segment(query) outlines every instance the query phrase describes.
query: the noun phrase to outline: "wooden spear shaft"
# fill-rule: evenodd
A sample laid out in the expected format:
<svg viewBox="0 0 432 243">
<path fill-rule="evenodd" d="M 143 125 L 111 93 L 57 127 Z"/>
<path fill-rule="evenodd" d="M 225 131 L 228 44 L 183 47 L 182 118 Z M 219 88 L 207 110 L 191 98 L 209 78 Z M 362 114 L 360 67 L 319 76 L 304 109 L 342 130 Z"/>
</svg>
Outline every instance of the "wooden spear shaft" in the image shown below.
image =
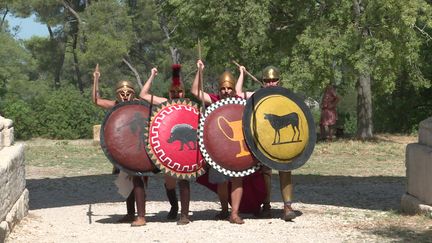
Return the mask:
<svg viewBox="0 0 432 243">
<path fill-rule="evenodd" d="M 199 90 L 200 88 L 199 94 L 201 97 L 202 112 L 204 113 L 205 109 L 204 95 L 203 84 L 203 74 L 200 67 L 198 67 L 199 77 Z M 198 37 L 198 57 L 200 61 L 202 57 L 201 52 L 201 47 L 200 40 Z"/>
<path fill-rule="evenodd" d="M 252 78 L 253 80 L 257 82 L 261 85 L 264 84 L 260 81 L 250 73 L 246 70 L 244 70 L 246 74 Z M 238 67 L 242 66 L 235 61 L 231 61 Z"/>
<path fill-rule="evenodd" d="M 94 76 L 98 76 L 96 77 L 94 77 L 93 88 L 93 101 L 96 105 L 97 102 L 99 90 L 98 91 L 99 87 L 98 84 L 100 76 L 99 65 L 100 64 L 97 64 L 94 72 Z"/>
</svg>

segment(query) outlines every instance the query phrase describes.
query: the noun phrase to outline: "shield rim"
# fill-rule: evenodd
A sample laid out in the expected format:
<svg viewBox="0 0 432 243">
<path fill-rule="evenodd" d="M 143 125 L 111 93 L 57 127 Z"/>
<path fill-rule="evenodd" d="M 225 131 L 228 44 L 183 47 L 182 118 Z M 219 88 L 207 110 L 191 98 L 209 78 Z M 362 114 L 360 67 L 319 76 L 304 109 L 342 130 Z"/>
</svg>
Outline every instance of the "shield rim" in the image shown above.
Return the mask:
<svg viewBox="0 0 432 243">
<path fill-rule="evenodd" d="M 153 165 L 154 169 L 150 171 L 146 171 L 144 172 L 131 170 L 122 166 L 112 157 L 107 148 L 105 141 L 104 132 L 104 128 L 105 124 L 112 113 L 122 107 L 128 105 L 141 105 L 145 106 L 149 108 L 149 113 L 151 113 L 151 107 L 147 101 L 143 100 L 132 100 L 134 101 L 129 101 L 121 102 L 117 104 L 108 111 L 105 115 L 103 121 L 101 125 L 100 136 L 100 145 L 105 155 L 112 164 L 117 167 L 121 170 L 131 175 L 140 176 L 145 176 L 150 174 L 159 173 L 160 171 L 155 165 L 154 163 L 149 156 L 145 150 L 145 152 L 150 161 Z"/>
<path fill-rule="evenodd" d="M 219 172 L 225 175 L 232 177 L 244 177 L 250 175 L 257 171 L 262 167 L 261 163 L 257 162 L 257 164 L 249 168 L 242 171 L 235 171 L 227 169 L 221 166 L 215 162 L 205 148 L 204 143 L 204 125 L 205 121 L 209 114 L 220 107 L 224 105 L 231 104 L 239 104 L 244 105 L 246 104 L 246 100 L 242 98 L 234 97 L 230 97 L 215 102 L 210 105 L 205 111 L 204 115 L 200 117 L 199 129 L 198 133 L 200 150 L 203 157 L 207 163 Z"/>
<path fill-rule="evenodd" d="M 280 171 L 290 171 L 299 168 L 305 164 L 312 154 L 316 143 L 316 136 L 315 123 L 311 112 L 302 99 L 299 98 L 296 94 L 289 90 L 279 86 L 274 87 L 268 87 L 257 90 L 247 101 L 243 117 L 243 127 L 246 143 L 254 156 L 263 164 L 273 169 Z M 285 161 L 293 161 L 289 163 L 282 163 L 276 162 L 263 154 L 257 147 L 251 128 L 252 116 L 254 112 L 254 108 L 253 104 L 254 100 L 260 100 L 269 94 L 273 95 L 277 94 L 285 96 L 295 102 L 300 108 L 307 119 L 309 132 L 309 139 L 302 153 L 301 153 L 292 159 Z"/>
<path fill-rule="evenodd" d="M 176 177 L 180 179 L 192 179 L 197 177 L 205 173 L 204 165 L 198 170 L 193 173 L 182 173 L 176 172 L 164 166 L 156 155 L 153 153 L 151 144 L 149 141 L 150 138 L 149 133 L 149 129 L 156 115 L 158 115 L 160 111 L 166 107 L 171 106 L 174 104 L 179 104 L 188 105 L 194 108 L 198 111 L 200 118 L 200 111 L 198 107 L 197 103 L 185 98 L 180 98 L 176 99 L 168 100 L 157 105 L 153 105 L 152 113 L 150 118 L 145 129 L 145 133 L 144 135 L 146 139 L 147 144 L 146 144 L 145 148 L 149 157 L 158 169 L 164 173 L 168 175 Z M 204 157 L 202 157 L 203 165 L 205 164 Z"/>
</svg>

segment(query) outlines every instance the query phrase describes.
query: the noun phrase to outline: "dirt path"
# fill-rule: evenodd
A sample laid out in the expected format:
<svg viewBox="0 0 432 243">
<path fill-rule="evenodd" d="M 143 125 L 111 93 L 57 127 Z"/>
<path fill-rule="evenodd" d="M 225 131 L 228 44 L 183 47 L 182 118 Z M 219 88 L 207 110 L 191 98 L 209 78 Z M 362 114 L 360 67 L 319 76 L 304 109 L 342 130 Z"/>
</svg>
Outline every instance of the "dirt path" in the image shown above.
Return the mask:
<svg viewBox="0 0 432 243">
<path fill-rule="evenodd" d="M 294 176 L 296 197 L 299 202 L 294 205 L 301 215 L 292 222 L 286 222 L 280 219 L 282 205 L 280 201 L 278 175 L 273 176 L 272 204 L 274 217 L 270 219 L 257 219 L 250 215 L 244 214 L 245 225 L 233 225 L 226 221 L 212 221 L 219 208 L 217 196 L 202 186 L 195 183 L 191 184 L 192 193 L 191 212 L 192 223 L 184 226 L 177 226 L 175 222 L 169 222 L 165 219 L 169 206 L 163 188 L 163 178 L 158 175 L 151 177 L 149 181 L 147 211 L 146 218 L 148 222 L 144 227 L 133 228 L 128 224 L 115 223 L 126 211 L 125 205 L 113 182 L 116 177 L 112 175 L 90 175 L 56 178 L 44 174 L 36 166 L 27 169 L 27 187 L 30 192 L 30 213 L 10 234 L 7 242 L 164 242 L 199 242 L 204 241 L 243 242 L 368 242 L 408 242 L 412 240 L 423 241 L 431 234 L 432 224 L 423 217 L 417 216 L 413 217 L 403 216 L 395 213 L 399 208 L 400 197 L 404 191 L 404 177 L 352 177 L 330 176 Z"/>
</svg>

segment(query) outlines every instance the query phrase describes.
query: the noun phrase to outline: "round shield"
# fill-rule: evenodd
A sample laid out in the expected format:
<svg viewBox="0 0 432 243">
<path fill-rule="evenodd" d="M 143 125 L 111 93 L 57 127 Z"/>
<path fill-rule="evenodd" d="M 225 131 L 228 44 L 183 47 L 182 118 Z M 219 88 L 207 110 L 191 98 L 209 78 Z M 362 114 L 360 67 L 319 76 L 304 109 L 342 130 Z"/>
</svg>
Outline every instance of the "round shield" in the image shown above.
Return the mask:
<svg viewBox="0 0 432 243">
<path fill-rule="evenodd" d="M 168 174 L 184 179 L 188 179 L 199 176 L 204 173 L 204 161 L 198 148 L 198 141 L 197 130 L 200 113 L 195 102 L 183 99 L 175 99 L 163 103 L 155 107 L 154 111 L 151 117 L 150 124 L 145 135 L 148 141 L 147 151 L 150 157 L 158 168 Z"/>
<path fill-rule="evenodd" d="M 101 127 L 100 138 L 100 144 L 105 154 L 112 163 L 129 174 L 138 175 L 142 175 L 146 172 L 156 172 L 157 169 L 148 156 L 145 149 L 146 143 L 144 136 L 145 127 L 149 118 L 150 111 L 148 103 L 144 101 L 130 101 L 119 103 L 107 113 Z"/>
<path fill-rule="evenodd" d="M 285 88 L 279 87 L 270 87 L 261 89 L 256 92 L 248 99 L 243 117 L 243 128 L 246 141 L 251 151 L 258 160 L 269 167 L 276 170 L 287 171 L 296 169 L 303 165 L 310 157 L 315 146 L 316 141 L 315 124 L 311 112 L 304 102 L 293 93 Z"/>
<path fill-rule="evenodd" d="M 216 102 L 210 105 L 206 110 L 204 115 L 200 118 L 199 137 L 199 141 L 200 149 L 207 163 L 223 174 L 233 177 L 242 177 L 251 174 L 261 167 L 253 158 L 244 140 L 242 128 L 242 117 L 246 102 L 246 100 L 239 98 L 228 98 Z"/>
</svg>

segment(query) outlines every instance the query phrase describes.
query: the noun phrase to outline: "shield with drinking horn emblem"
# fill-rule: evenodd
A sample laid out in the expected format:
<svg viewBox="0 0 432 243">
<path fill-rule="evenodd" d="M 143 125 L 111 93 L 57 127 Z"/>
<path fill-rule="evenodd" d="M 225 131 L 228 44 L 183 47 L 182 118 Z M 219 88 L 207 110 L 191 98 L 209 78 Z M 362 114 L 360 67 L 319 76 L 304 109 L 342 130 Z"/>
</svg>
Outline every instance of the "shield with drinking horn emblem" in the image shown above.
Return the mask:
<svg viewBox="0 0 432 243">
<path fill-rule="evenodd" d="M 269 87 L 260 89 L 256 92 L 248 99 L 243 117 L 243 128 L 246 141 L 252 153 L 259 161 L 271 168 L 276 170 L 287 171 L 298 168 L 304 164 L 310 157 L 313 151 L 316 141 L 315 124 L 311 112 L 304 102 L 292 92 L 282 87 Z"/>
<path fill-rule="evenodd" d="M 242 128 L 242 114 L 247 100 L 239 98 L 228 98 L 216 102 L 212 104 L 206 109 L 205 114 L 201 116 L 199 130 L 199 144 L 201 152 L 208 163 L 217 170 L 222 173 L 234 177 L 242 177 L 253 173 L 261 167 L 253 157 L 245 143 Z"/>
</svg>

